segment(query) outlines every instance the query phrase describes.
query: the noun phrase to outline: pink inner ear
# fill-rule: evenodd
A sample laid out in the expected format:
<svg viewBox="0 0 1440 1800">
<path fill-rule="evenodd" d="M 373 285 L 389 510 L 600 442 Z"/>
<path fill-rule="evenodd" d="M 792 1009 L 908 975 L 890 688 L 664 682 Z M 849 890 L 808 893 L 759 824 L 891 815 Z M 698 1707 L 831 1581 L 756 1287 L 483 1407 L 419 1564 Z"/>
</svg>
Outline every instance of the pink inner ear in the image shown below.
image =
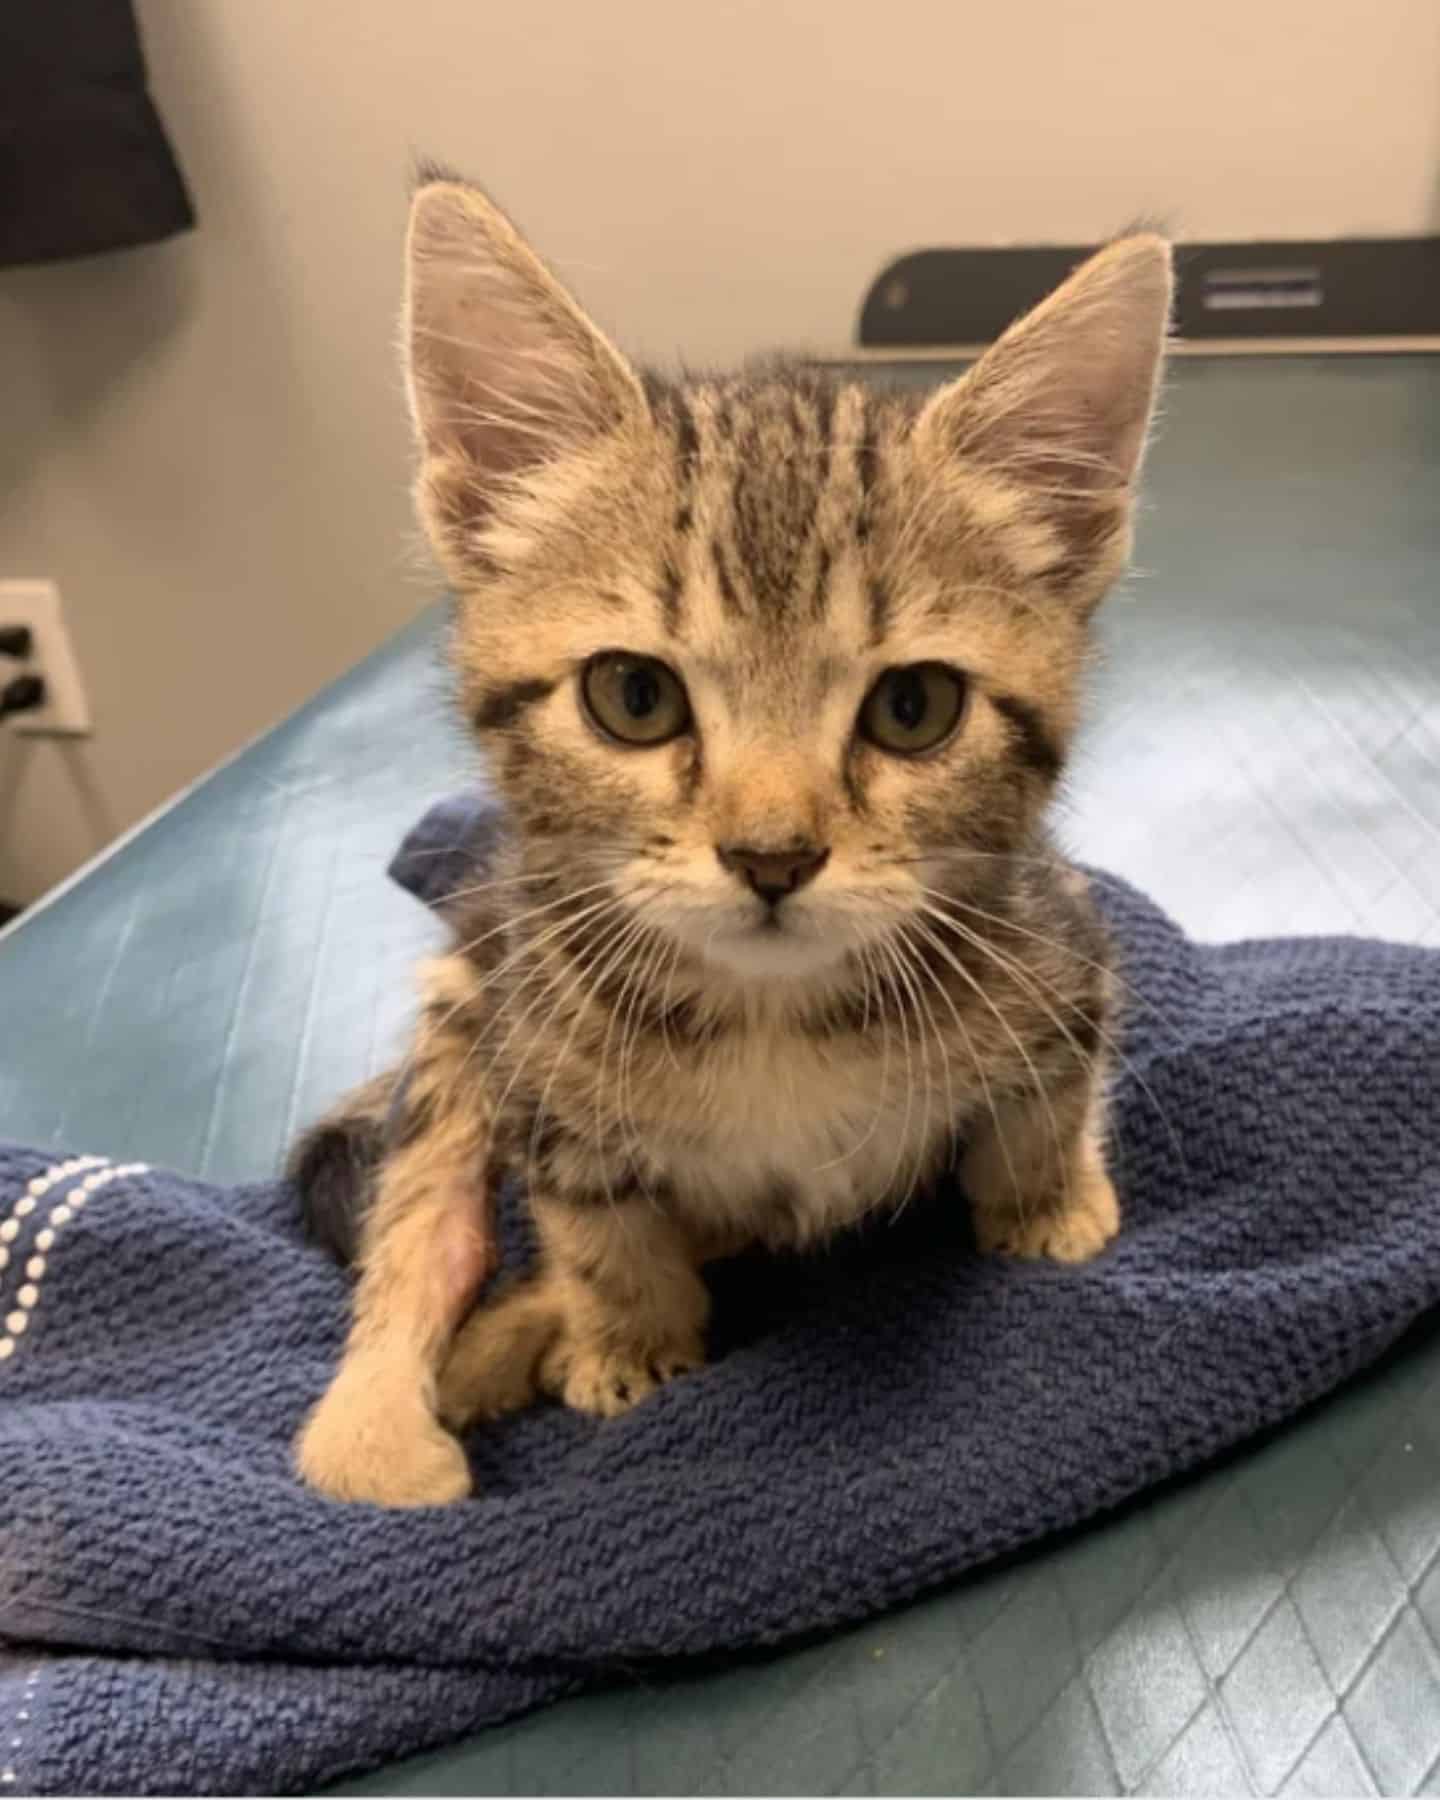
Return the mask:
<svg viewBox="0 0 1440 1800">
<path fill-rule="evenodd" d="M 480 484 L 545 462 L 614 427 L 640 396 L 634 374 L 499 212 L 481 194 L 446 182 L 420 192 L 412 210 L 409 273 L 409 359 L 417 427 L 426 456 L 439 460 L 464 459 Z"/>
<path fill-rule="evenodd" d="M 1078 331 L 1075 342 L 1035 343 L 1012 363 L 997 352 L 994 368 L 979 367 L 956 445 L 962 453 L 1004 467 L 1025 484 L 1086 494 L 1122 488 L 1133 479 L 1149 422 L 1156 357 L 1141 371 L 1129 357 L 1091 356 L 1093 348 Z"/>
<path fill-rule="evenodd" d="M 560 379 L 554 368 L 546 374 L 547 340 L 543 329 L 517 316 L 512 308 L 487 300 L 484 289 L 493 282 L 493 272 L 447 259 L 427 265 L 412 302 L 411 358 L 420 428 L 428 449 L 459 451 L 478 473 L 503 477 L 544 458 L 565 429 Z"/>
<path fill-rule="evenodd" d="M 1169 249 L 1160 239 L 1143 236 L 1118 242 L 1092 259 L 1034 311 L 1011 327 L 966 377 L 931 401 L 934 420 L 956 452 L 1011 470 L 1022 483 L 1084 495 L 1123 488 L 1134 480 L 1147 433 L 1168 320 L 1170 296 Z"/>
</svg>

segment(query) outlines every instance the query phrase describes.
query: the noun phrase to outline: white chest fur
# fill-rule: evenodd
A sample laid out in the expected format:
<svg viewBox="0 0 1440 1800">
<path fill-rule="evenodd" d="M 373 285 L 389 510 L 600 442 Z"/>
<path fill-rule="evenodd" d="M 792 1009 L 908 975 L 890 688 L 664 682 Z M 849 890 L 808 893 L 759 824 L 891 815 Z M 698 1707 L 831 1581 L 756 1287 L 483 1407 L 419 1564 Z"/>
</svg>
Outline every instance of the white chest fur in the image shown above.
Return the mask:
<svg viewBox="0 0 1440 1800">
<path fill-rule="evenodd" d="M 685 1112 L 677 1105 L 658 1136 L 678 1205 L 699 1225 L 783 1246 L 816 1241 L 886 1201 L 904 1196 L 929 1172 L 956 1124 L 973 1103 L 963 1071 L 950 1065 L 940 1044 L 894 1034 L 888 1045 L 864 1039 L 827 1040 L 777 1032 L 757 1033 L 707 1051 Z"/>
</svg>

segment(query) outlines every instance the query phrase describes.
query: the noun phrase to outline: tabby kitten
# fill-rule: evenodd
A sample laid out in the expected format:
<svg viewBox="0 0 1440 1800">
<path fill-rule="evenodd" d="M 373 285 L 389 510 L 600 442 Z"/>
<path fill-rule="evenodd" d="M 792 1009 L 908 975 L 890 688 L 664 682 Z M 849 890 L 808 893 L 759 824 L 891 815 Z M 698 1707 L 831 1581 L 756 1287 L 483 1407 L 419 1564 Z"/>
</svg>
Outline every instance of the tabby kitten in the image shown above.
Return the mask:
<svg viewBox="0 0 1440 1800">
<path fill-rule="evenodd" d="M 1154 236 L 1125 237 L 1094 257 L 961 377 L 928 397 L 880 393 L 800 367 L 669 382 L 623 359 L 481 192 L 437 175 L 415 195 L 408 245 L 408 378 L 420 449 L 418 508 L 460 602 L 453 649 L 466 709 L 506 803 L 508 826 L 488 879 L 456 902 L 456 946 L 427 967 L 423 1010 L 407 1062 L 302 1145 L 296 1167 L 318 1217 L 345 1155 L 371 1156 L 352 1329 L 339 1371 L 297 1443 L 302 1476 L 330 1496 L 401 1506 L 455 1501 L 471 1486 L 454 1427 L 548 1391 L 591 1413 L 615 1414 L 704 1358 L 706 1260 L 750 1244 L 803 1247 L 905 1198 L 955 1160 L 982 1249 L 1080 1262 L 1102 1249 L 1119 1225 L 1102 1146 L 1107 950 L 1085 883 L 1050 845 L 1042 820 L 1073 734 L 1090 615 L 1123 566 L 1171 296 L 1169 247 Z M 539 1273 L 471 1312 L 495 1260 L 492 1195 L 507 1170 L 524 1174 L 542 1253 Z"/>
</svg>

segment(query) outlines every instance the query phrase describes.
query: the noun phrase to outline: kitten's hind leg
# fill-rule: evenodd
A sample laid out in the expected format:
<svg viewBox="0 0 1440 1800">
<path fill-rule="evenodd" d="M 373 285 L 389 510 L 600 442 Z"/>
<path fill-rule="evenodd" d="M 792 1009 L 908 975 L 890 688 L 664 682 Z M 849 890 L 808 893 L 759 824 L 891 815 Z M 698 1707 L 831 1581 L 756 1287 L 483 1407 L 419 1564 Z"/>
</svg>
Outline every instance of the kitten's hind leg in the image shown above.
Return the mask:
<svg viewBox="0 0 1440 1800">
<path fill-rule="evenodd" d="M 1102 1102 L 1099 1068 L 1091 1067 L 1031 1096 L 997 1098 L 991 1117 L 978 1124 L 962 1164 L 962 1179 L 971 1203 L 977 1241 L 982 1251 L 1083 1263 L 1102 1251 L 1119 1229 L 1119 1204 L 1104 1163 Z"/>
<path fill-rule="evenodd" d="M 674 1376 L 692 1370 L 704 1361 L 704 1336 L 709 1314 L 709 1294 L 700 1275 L 695 1244 L 649 1194 L 635 1189 L 619 1196 L 536 1197 L 532 1203 L 563 1317 L 563 1330 L 541 1362 L 541 1385 L 574 1408 L 608 1417 L 626 1410 Z"/>
<path fill-rule="evenodd" d="M 481 1420 L 495 1419 L 530 1404 L 540 1392 L 540 1367 L 561 1336 L 563 1324 L 562 1298 L 558 1282 L 543 1274 L 516 1283 L 478 1306 L 458 1331 L 439 1376 L 437 1408 L 442 1422 L 459 1431 Z"/>
<path fill-rule="evenodd" d="M 469 1070 L 476 1029 L 473 1015 L 466 1019 L 475 974 L 456 956 L 432 965 L 427 1004 L 412 1055 L 391 1148 L 380 1170 L 375 1201 L 366 1218 L 352 1322 L 340 1368 L 296 1441 L 296 1465 L 307 1483 L 333 1498 L 398 1506 L 442 1505 L 468 1495 L 472 1485 L 464 1452 L 436 1417 L 436 1374 L 451 1337 L 495 1261 L 491 1195 L 486 1178 L 491 1126 L 485 1095 Z"/>
</svg>

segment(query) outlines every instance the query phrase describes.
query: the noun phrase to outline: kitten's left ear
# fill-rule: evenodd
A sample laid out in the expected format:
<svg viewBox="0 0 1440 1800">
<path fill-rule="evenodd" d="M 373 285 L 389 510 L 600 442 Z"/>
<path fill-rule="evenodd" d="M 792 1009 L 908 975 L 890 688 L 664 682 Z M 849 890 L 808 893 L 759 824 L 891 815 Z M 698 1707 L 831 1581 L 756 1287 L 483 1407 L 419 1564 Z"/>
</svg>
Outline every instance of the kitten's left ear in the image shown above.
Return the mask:
<svg viewBox="0 0 1440 1800">
<path fill-rule="evenodd" d="M 646 414 L 643 391 L 636 373 L 524 240 L 513 224 L 481 191 L 457 179 L 439 177 L 423 181 L 412 202 L 407 250 L 405 333 L 410 396 L 421 460 L 417 492 L 418 507 L 443 565 L 459 580 L 487 569 L 484 530 L 504 493 L 529 474 L 588 449 Z"/>
<path fill-rule="evenodd" d="M 969 373 L 935 394 L 916 422 L 916 442 L 954 462 L 994 474 L 1026 496 L 1025 514 L 1040 529 L 1034 548 L 1036 573 L 1081 601 L 1098 600 L 1128 555 L 1133 494 L 1150 426 L 1169 318 L 1173 287 L 1171 246 L 1157 235 L 1141 234 L 1119 239 L 1083 264 L 1041 304 L 1010 327 Z M 1043 536 L 1052 539 L 1049 568 Z"/>
</svg>

